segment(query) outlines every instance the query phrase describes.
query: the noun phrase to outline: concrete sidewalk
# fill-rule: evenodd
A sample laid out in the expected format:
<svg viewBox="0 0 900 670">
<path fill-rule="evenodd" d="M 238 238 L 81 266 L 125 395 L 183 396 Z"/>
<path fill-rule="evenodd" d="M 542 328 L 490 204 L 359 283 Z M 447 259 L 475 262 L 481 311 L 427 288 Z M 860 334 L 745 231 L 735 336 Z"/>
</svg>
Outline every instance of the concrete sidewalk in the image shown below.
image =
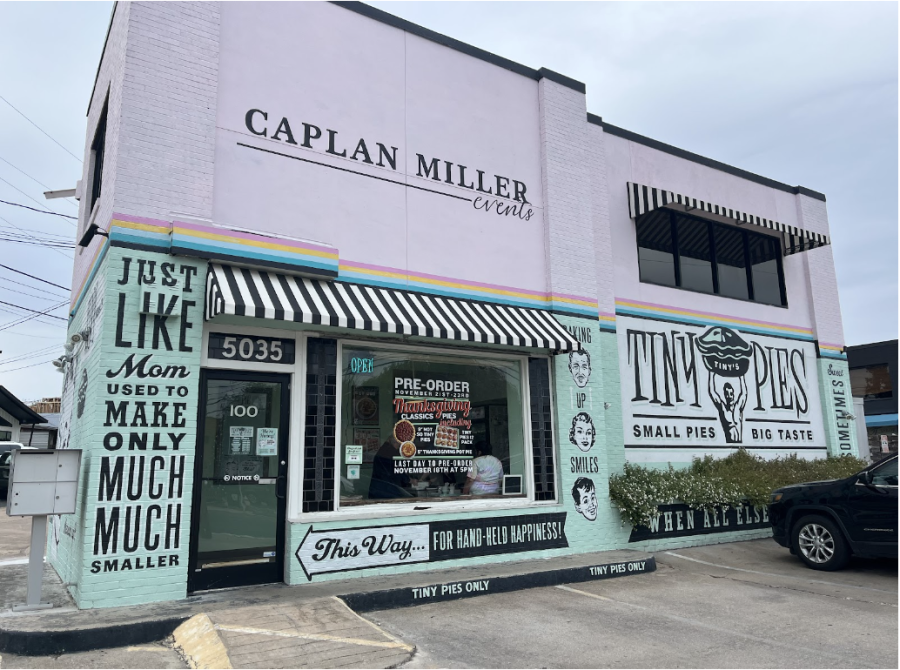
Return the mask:
<svg viewBox="0 0 900 670">
<path fill-rule="evenodd" d="M 0 653 L 43 655 L 143 644 L 175 635 L 175 642 L 194 667 L 390 667 L 409 659 L 414 647 L 394 638 L 355 613 L 515 591 L 529 588 L 612 578 L 655 571 L 654 557 L 644 552 L 623 550 L 381 577 L 320 582 L 294 586 L 275 584 L 201 593 L 177 602 L 92 610 L 78 610 L 49 566 L 45 571 L 44 593 L 59 609 L 26 613 L 11 613 L 11 605 L 24 600 L 25 565 L 0 565 Z"/>
</svg>

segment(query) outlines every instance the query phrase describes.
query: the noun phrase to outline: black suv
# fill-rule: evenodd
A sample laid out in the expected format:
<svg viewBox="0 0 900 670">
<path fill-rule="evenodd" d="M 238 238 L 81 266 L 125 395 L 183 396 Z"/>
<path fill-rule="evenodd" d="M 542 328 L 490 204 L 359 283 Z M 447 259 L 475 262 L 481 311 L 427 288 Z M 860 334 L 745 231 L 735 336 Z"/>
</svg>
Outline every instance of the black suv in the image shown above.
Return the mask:
<svg viewBox="0 0 900 670">
<path fill-rule="evenodd" d="M 769 513 L 775 541 L 788 548 L 810 568 L 829 571 L 841 569 L 848 563 L 851 554 L 863 557 L 897 557 L 898 545 L 898 457 L 894 455 L 846 479 L 798 484 L 779 488 L 771 494 Z"/>
</svg>

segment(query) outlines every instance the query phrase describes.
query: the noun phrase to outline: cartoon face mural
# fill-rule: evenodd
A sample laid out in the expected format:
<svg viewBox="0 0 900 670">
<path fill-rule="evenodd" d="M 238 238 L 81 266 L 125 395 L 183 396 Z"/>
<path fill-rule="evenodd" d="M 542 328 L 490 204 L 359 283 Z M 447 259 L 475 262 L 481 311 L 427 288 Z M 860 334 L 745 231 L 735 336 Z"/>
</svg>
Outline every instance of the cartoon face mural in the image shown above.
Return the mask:
<svg viewBox="0 0 900 670">
<path fill-rule="evenodd" d="M 591 416 L 585 412 L 579 412 L 573 419 L 569 434 L 570 442 L 577 447 L 583 452 L 589 451 L 594 445 L 596 436 L 596 430 Z"/>
<path fill-rule="evenodd" d="M 589 351 L 584 350 L 570 352 L 568 356 L 568 368 L 576 385 L 580 388 L 584 388 L 589 381 L 591 373 L 591 364 Z"/>
<path fill-rule="evenodd" d="M 708 371 L 708 393 L 717 411 L 727 443 L 741 443 L 743 438 L 743 418 L 748 396 L 746 382 L 744 376 L 751 365 L 752 347 L 734 331 L 724 327 L 711 327 L 697 341 L 697 348 Z"/>
<path fill-rule="evenodd" d="M 574 483 L 572 490 L 572 494 L 574 501 L 576 511 L 590 521 L 594 521 L 597 517 L 598 505 L 594 483 L 590 478 L 584 477 L 579 477 Z"/>
</svg>

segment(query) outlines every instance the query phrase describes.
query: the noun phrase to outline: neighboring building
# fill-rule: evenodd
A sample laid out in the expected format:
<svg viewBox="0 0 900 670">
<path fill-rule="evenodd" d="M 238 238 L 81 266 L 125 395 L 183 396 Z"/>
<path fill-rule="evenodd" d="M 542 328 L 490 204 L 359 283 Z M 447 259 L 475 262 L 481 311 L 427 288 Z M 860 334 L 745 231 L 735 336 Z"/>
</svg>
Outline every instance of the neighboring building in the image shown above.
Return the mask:
<svg viewBox="0 0 900 670">
<path fill-rule="evenodd" d="M 21 424 L 41 424 L 48 423 L 46 419 L 31 409 L 4 387 L 0 385 L 0 441 L 22 442 Z"/>
<path fill-rule="evenodd" d="M 31 403 L 30 408 L 39 413 L 44 415 L 51 414 L 56 414 L 60 413 L 61 397 L 50 397 L 48 398 L 43 398 L 42 400 Z"/>
<path fill-rule="evenodd" d="M 32 424 L 23 424 L 20 428 L 20 434 L 22 443 L 29 446 L 47 449 L 52 449 L 56 448 L 60 414 L 58 413 L 46 413 L 42 415 L 46 423 Z"/>
<path fill-rule="evenodd" d="M 786 185 L 623 130 L 586 111 L 585 85 L 555 72 L 528 68 L 357 3 L 135 3 L 116 3 L 89 107 L 69 335 L 75 344 L 65 367 L 59 446 L 85 449 L 78 512 L 54 530 L 47 555 L 82 608 L 175 599 L 208 588 L 279 581 L 295 584 L 630 547 L 654 549 L 766 535 L 765 511 L 714 528 L 662 526 L 633 534 L 609 500 L 608 481 L 627 461 L 663 467 L 742 449 L 766 456 L 856 453 L 847 365 L 824 195 L 803 187 Z"/>
<path fill-rule="evenodd" d="M 886 453 L 898 453 L 898 401 L 897 397 L 898 339 L 883 342 L 854 346 L 847 346 L 846 350 L 849 368 L 850 380 L 853 397 L 864 399 L 865 415 L 865 423 L 871 457 L 875 461 L 880 460 Z"/>
</svg>

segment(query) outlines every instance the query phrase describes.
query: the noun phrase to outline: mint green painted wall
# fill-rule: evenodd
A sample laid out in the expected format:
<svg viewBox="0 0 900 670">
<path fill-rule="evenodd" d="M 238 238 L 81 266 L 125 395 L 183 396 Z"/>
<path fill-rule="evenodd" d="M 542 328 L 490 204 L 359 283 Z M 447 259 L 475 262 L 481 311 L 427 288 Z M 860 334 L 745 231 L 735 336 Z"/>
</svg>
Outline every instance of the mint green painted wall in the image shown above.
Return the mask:
<svg viewBox="0 0 900 670">
<path fill-rule="evenodd" d="M 87 473 L 91 465 L 91 418 L 99 398 L 101 354 L 105 300 L 105 287 L 104 276 L 109 260 L 105 257 L 100 263 L 94 279 L 84 290 L 85 297 L 68 326 L 66 342 L 70 340 L 73 334 L 87 332 L 82 342 L 76 342 L 62 376 L 61 408 L 57 448 L 82 449 L 81 483 L 76 500 L 76 511 L 73 515 L 51 516 L 48 526 L 47 559 L 57 572 L 63 582 L 77 589 L 82 562 L 81 543 L 84 533 Z"/>
<path fill-rule="evenodd" d="M 818 358 L 818 374 L 827 447 L 829 455 L 840 455 L 845 454 L 858 455 L 858 448 L 855 421 L 866 421 L 864 416 L 855 417 L 854 421 L 843 417 L 843 412 L 852 413 L 853 409 L 849 375 L 849 367 L 847 361 L 825 358 Z"/>
<path fill-rule="evenodd" d="M 206 262 L 112 247 L 94 281 L 103 287 L 105 305 L 95 333 L 99 336 L 100 355 L 96 357 L 88 382 L 88 406 L 77 424 L 78 445 L 85 450 L 80 501 L 79 528 L 74 542 L 59 553 L 66 559 L 58 561 L 79 607 L 106 607 L 185 598 L 190 532 L 191 506 Z M 113 474 L 117 458 L 123 458 L 121 491 L 112 486 L 112 499 L 107 499 L 107 485 L 101 485 L 101 469 L 106 460 Z M 112 529 L 114 514 L 118 513 L 118 530 L 105 545 L 97 527 Z M 163 315 L 143 314 L 146 305 L 157 310 L 162 296 Z M 180 477 L 170 480 L 173 460 Z M 133 369 L 121 368 L 132 355 Z M 174 527 L 167 532 L 166 525 L 169 513 Z M 165 556 L 166 567 L 136 567 L 160 564 Z M 135 546 L 127 546 L 126 529 Z M 146 437 L 147 447 L 142 449 L 140 439 Z M 143 343 L 139 332 L 143 325 L 145 336 Z M 117 570 L 104 570 L 115 563 Z"/>
<path fill-rule="evenodd" d="M 81 607 L 103 607 L 181 599 L 186 596 L 193 476 L 206 262 L 111 247 L 71 325 L 70 334 L 91 325 L 94 338 L 77 358 L 64 393 L 63 412 L 78 410 L 78 382 L 88 373 L 81 416 L 73 418 L 67 436 L 69 446 L 84 449 L 83 474 L 76 515 L 62 519 L 47 545 L 51 561 Z M 760 530 L 628 544 L 630 530 L 608 498 L 609 473 L 620 472 L 625 461 L 616 336 L 583 319 L 558 317 L 573 332 L 579 333 L 585 350 L 591 355 L 591 374 L 586 385 L 579 387 L 569 369 L 568 355 L 551 358 L 557 445 L 558 501 L 517 509 L 476 511 L 306 523 L 288 523 L 285 562 L 286 582 L 298 585 L 309 583 L 294 554 L 310 526 L 318 530 L 517 516 L 566 512 L 567 548 L 495 555 L 429 563 L 374 568 L 315 576 L 315 581 L 411 572 L 625 548 L 653 550 L 729 541 L 760 536 Z M 152 338 L 153 314 L 144 315 L 147 339 L 141 347 L 138 342 L 145 291 L 150 291 L 150 305 L 157 305 L 160 292 L 175 311 L 165 319 L 171 351 L 162 337 L 154 346 Z M 146 402 L 148 425 L 153 421 L 152 402 L 179 402 L 183 426 L 141 426 L 133 402 Z M 577 510 L 571 487 L 579 476 L 593 480 L 597 501 L 596 519 L 590 520 Z M 101 468 L 105 460 L 112 466 L 118 456 L 124 457 L 121 500 L 105 500 L 106 487 L 101 485 Z M 595 430 L 594 444 L 585 452 L 569 440 L 573 417 L 581 411 L 590 414 Z M 147 369 L 155 364 L 175 375 L 184 372 L 185 378 L 137 379 L 136 368 L 128 380 L 120 370 L 130 355 L 135 366 L 148 354 Z M 117 547 L 104 555 L 102 537 L 95 553 L 96 528 L 101 517 L 108 521 L 115 508 L 120 511 Z M 176 285 L 160 287 L 160 277 L 150 286 L 137 284 L 135 272 L 142 260 L 147 274 L 151 260 L 158 276 L 165 262 Z M 126 551 L 123 543 L 127 510 L 141 507 L 141 526 L 135 551 Z M 153 457 L 163 457 L 163 494 L 158 500 L 150 497 L 149 480 Z M 181 487 L 170 498 L 168 477 L 172 456 L 184 457 Z M 165 549 L 165 516 L 169 506 L 180 509 L 179 529 Z M 150 444 L 157 434 L 164 449 L 129 449 L 130 433 L 147 433 Z M 160 547 L 148 549 L 145 524 L 150 505 L 161 505 L 161 519 L 152 518 L 150 541 L 161 532 Z M 125 395 L 122 384 L 139 382 L 157 389 L 154 396 Z M 118 409 L 120 402 L 128 402 L 126 426 L 108 414 L 108 400 Z M 142 474 L 144 485 L 129 498 L 128 487 L 132 461 L 134 489 Z M 165 555 L 167 566 L 137 569 L 138 561 L 156 564 Z M 191 325 L 184 330 L 183 346 L 191 351 L 178 351 L 183 320 Z M 191 291 L 187 291 L 182 268 L 191 269 Z M 177 451 L 172 448 L 170 433 L 181 435 Z M 107 561 L 118 561 L 117 571 L 103 571 Z M 130 281 L 120 285 L 128 258 Z M 195 303 L 182 315 L 181 306 L 186 299 Z M 167 409 L 168 424 L 175 420 L 171 404 Z M 129 558 L 132 570 L 122 569 Z"/>
</svg>

